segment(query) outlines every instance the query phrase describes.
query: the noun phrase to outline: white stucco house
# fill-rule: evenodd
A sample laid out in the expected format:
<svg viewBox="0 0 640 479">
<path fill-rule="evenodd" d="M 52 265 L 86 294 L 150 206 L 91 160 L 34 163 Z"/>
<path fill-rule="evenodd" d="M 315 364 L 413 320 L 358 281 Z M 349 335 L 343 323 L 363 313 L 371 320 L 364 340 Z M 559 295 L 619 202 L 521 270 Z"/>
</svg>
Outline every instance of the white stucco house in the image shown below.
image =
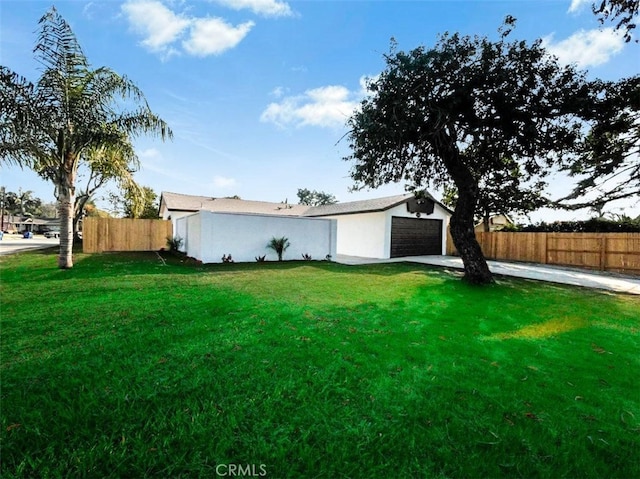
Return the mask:
<svg viewBox="0 0 640 479">
<path fill-rule="evenodd" d="M 383 259 L 395 257 L 440 254 L 446 253 L 446 233 L 452 211 L 427 194 L 420 199 L 411 194 L 313 207 L 283 203 L 260 202 L 229 198 L 217 198 L 162 192 L 159 215 L 173 222 L 174 234 L 184 240 L 183 248 L 188 255 L 205 262 L 220 262 L 223 255 L 231 254 L 235 261 L 254 261 L 256 256 L 269 255 L 269 259 L 274 259 L 274 253 L 264 249 L 266 244 L 272 237 L 286 236 L 292 244 L 284 259 L 299 259 L 306 254 L 316 259 L 323 259 L 327 256 L 344 255 Z"/>
</svg>

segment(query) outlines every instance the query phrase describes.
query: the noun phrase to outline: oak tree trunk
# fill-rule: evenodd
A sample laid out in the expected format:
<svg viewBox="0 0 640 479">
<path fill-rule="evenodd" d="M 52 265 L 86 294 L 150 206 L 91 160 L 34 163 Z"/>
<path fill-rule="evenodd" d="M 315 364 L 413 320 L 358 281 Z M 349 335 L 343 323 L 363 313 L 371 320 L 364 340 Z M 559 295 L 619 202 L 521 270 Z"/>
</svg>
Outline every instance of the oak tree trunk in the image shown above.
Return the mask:
<svg viewBox="0 0 640 479">
<path fill-rule="evenodd" d="M 450 225 L 450 231 L 455 246 L 463 262 L 465 274 L 464 279 L 468 282 L 474 284 L 488 284 L 493 282 L 493 278 L 475 235 L 473 216 L 474 205 L 469 205 L 470 201 L 460 194 L 456 208 L 451 218 Z"/>
<path fill-rule="evenodd" d="M 449 142 L 444 159 L 448 170 L 458 190 L 458 198 L 455 209 L 450 221 L 450 230 L 453 242 L 463 262 L 465 274 L 464 280 L 473 284 L 489 284 L 493 282 L 493 278 L 476 237 L 474 227 L 474 218 L 478 197 L 478 184 L 468 167 L 461 160 L 457 148 L 453 143 Z"/>
</svg>

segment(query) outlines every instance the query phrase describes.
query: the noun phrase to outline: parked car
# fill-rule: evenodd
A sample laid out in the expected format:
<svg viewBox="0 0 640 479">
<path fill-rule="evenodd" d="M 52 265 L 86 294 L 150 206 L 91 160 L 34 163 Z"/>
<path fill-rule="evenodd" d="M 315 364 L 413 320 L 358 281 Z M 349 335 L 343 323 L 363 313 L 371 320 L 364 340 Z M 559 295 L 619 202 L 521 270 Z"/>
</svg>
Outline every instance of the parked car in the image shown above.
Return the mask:
<svg viewBox="0 0 640 479">
<path fill-rule="evenodd" d="M 60 234 L 60 231 L 56 230 L 50 230 L 46 232 L 45 231 L 44 236 L 47 238 L 59 238 Z"/>
</svg>

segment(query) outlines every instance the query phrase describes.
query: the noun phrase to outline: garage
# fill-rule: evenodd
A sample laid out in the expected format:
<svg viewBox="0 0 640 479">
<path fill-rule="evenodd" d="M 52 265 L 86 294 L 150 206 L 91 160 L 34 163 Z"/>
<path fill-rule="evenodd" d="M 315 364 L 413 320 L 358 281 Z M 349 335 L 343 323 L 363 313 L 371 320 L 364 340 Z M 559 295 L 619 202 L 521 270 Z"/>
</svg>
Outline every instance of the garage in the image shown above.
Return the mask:
<svg viewBox="0 0 640 479">
<path fill-rule="evenodd" d="M 442 220 L 430 219 L 422 219 L 392 216 L 391 229 L 391 244 L 390 257 L 397 257 L 427 255 L 438 255 L 442 254 L 442 231 L 443 229 Z"/>
</svg>

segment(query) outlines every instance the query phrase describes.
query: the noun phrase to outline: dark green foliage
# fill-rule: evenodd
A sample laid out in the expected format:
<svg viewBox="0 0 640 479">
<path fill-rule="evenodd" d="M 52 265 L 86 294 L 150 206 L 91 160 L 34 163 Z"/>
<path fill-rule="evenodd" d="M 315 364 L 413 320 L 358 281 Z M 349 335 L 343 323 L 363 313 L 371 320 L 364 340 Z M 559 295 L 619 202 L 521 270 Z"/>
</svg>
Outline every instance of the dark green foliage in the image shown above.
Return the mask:
<svg viewBox="0 0 640 479">
<path fill-rule="evenodd" d="M 386 57 L 386 69 L 368 85 L 370 93 L 348 123 L 351 154 L 346 159 L 354 163 L 350 173 L 357 187 L 376 187 L 389 182 L 405 181 L 412 187 L 455 185 L 458 195 L 455 211 L 451 219 L 451 235 L 465 266 L 465 278 L 472 283 L 489 283 L 492 279 L 473 230 L 482 179 L 497 175 L 518 180 L 513 185 L 518 192 L 537 192 L 537 183 L 565 160 L 568 152 L 576 148 L 581 136 L 582 123 L 577 115 L 588 108 L 596 91 L 583 73 L 570 66 L 562 66 L 542 48 L 541 42 L 507 41 L 516 20 L 508 16 L 500 32 L 500 39 L 494 42 L 486 37 L 471 37 L 445 33 L 433 48 L 419 47 L 408 52 L 397 52 L 394 43 Z"/>
<path fill-rule="evenodd" d="M 167 246 L 168 250 L 175 253 L 176 252 L 180 252 L 182 246 L 184 241 L 181 237 L 177 236 L 173 237 L 169 236 L 167 238 Z"/>
<path fill-rule="evenodd" d="M 590 123 L 590 130 L 581 143 L 574 161 L 565 165 L 564 170 L 577 179 L 577 183 L 569 195 L 556 201 L 556 206 L 572 210 L 584 208 L 603 209 L 607 203 L 626 198 L 640 198 L 640 123 L 640 75 L 615 82 L 597 82 L 597 89 L 602 93 L 593 99 L 593 104 L 582 114 Z"/>
<path fill-rule="evenodd" d="M 542 222 L 518 227 L 516 231 L 529 232 L 578 232 L 591 233 L 595 232 L 600 233 L 625 233 L 640 232 L 640 221 L 636 220 L 626 220 L 618 221 L 600 218 L 594 218 L 584 221 L 561 221 L 550 223 Z"/>
<path fill-rule="evenodd" d="M 637 0 L 597 0 L 592 7 L 594 14 L 598 15 L 600 23 L 604 24 L 607 20 L 615 23 L 615 30 L 621 30 L 624 32 L 626 42 L 630 42 L 636 26 L 635 20 L 638 16 L 640 4 Z"/>
<path fill-rule="evenodd" d="M 297 193 L 299 204 L 314 206 L 329 205 L 337 203 L 337 200 L 334 195 L 320 191 L 305 189 L 298 189 Z"/>
</svg>

